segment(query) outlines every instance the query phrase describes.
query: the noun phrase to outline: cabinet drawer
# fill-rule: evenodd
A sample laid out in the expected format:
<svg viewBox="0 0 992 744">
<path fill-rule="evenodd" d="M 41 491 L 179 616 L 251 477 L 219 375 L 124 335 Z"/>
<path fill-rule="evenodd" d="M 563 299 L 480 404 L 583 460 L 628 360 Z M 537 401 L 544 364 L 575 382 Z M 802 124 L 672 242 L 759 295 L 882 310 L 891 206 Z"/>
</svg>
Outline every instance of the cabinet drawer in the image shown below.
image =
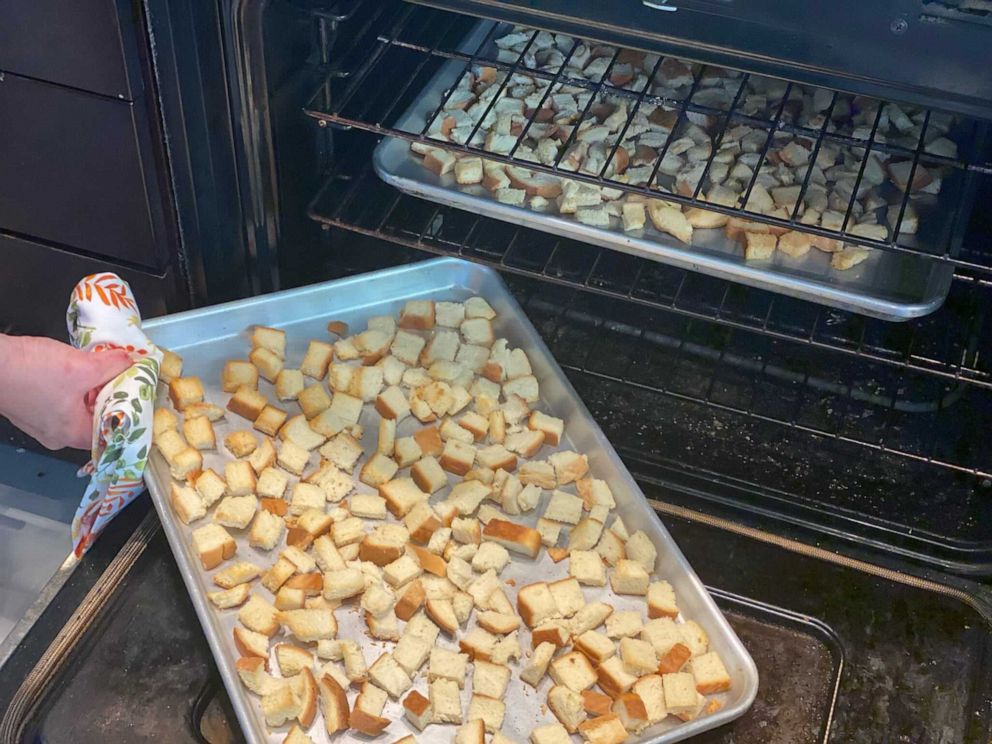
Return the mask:
<svg viewBox="0 0 992 744">
<path fill-rule="evenodd" d="M 142 85 L 137 70 L 137 39 L 135 14 L 140 4 L 113 0 L 0 0 L 0 70 L 115 97 L 131 99 L 140 94 Z"/>
<path fill-rule="evenodd" d="M 105 256 L 156 269 L 163 265 L 162 204 L 155 178 L 157 172 L 140 103 L 109 99 L 7 74 L 0 82 L 0 229 L 29 235 L 101 256 Z"/>
<path fill-rule="evenodd" d="M 118 274 L 130 284 L 138 302 L 143 319 L 183 309 L 187 303 L 179 297 L 175 278 L 171 271 L 158 275 L 118 267 L 108 262 L 81 256 L 0 233 L 0 262 L 4 267 L 0 276 L 3 291 L 0 295 L 0 332 L 10 332 L 22 335 L 45 335 L 66 342 L 67 334 L 65 315 L 72 290 L 79 279 L 90 274 L 110 271 Z"/>
</svg>

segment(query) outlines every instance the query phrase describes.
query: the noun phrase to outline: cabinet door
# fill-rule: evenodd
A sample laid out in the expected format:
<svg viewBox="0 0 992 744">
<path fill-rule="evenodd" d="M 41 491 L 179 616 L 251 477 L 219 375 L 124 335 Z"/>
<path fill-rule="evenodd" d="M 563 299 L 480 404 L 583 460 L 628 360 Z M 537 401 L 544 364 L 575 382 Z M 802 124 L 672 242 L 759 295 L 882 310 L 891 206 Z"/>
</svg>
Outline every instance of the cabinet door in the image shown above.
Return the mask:
<svg viewBox="0 0 992 744">
<path fill-rule="evenodd" d="M 117 0 L 0 0 L 0 70 L 111 96 L 130 100 L 141 93 L 142 82 L 137 70 L 137 47 L 140 4 Z"/>
<path fill-rule="evenodd" d="M 157 170 L 141 99 L 133 103 L 97 96 L 8 74 L 0 78 L 0 229 L 32 236 L 98 256 L 110 257 L 155 270 L 165 265 L 162 204 L 156 176 Z"/>
</svg>

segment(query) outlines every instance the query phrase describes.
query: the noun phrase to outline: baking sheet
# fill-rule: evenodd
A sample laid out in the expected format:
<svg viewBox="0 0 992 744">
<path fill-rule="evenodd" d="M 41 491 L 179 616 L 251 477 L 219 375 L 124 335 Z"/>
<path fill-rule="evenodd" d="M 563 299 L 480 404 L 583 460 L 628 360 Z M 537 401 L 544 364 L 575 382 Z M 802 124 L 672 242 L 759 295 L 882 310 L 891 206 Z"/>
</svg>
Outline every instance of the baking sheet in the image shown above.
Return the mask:
<svg viewBox="0 0 992 744">
<path fill-rule="evenodd" d="M 377 146 L 372 158 L 375 170 L 384 181 L 402 191 L 418 197 L 588 243 L 796 297 L 892 321 L 901 321 L 931 313 L 941 306 L 948 293 L 954 270 L 952 265 L 913 254 L 876 250 L 868 260 L 848 271 L 838 271 L 830 267 L 830 254 L 815 250 L 797 259 L 776 250 L 771 261 L 745 261 L 740 245 L 725 238 L 722 229 L 696 230 L 692 247 L 650 227 L 628 234 L 619 229 L 595 228 L 556 214 L 544 214 L 525 208 L 498 203 L 482 186 L 457 186 L 453 174 L 438 176 L 421 165 L 421 159 L 410 152 L 408 140 L 388 136 Z M 419 134 L 449 87 L 455 84 L 466 64 L 453 59 L 443 65 L 394 126 L 398 130 Z M 466 37 L 459 50 L 472 54 L 494 27 L 492 21 L 483 21 Z M 954 194 L 962 184 L 945 182 L 940 207 L 954 213 Z M 941 234 L 951 227 L 945 218 L 938 227 Z M 928 230 L 926 215 L 921 213 L 921 230 Z"/>
<path fill-rule="evenodd" d="M 247 329 L 257 323 L 286 329 L 288 361 L 300 361 L 310 338 L 327 338 L 326 321 L 341 320 L 360 330 L 371 315 L 395 314 L 412 297 L 459 300 L 475 294 L 485 297 L 496 311 L 495 332 L 526 351 L 541 385 L 541 409 L 564 418 L 566 435 L 560 448 L 588 453 L 591 473 L 610 482 L 623 522 L 647 531 L 658 550 L 657 575 L 673 583 L 684 617 L 699 622 L 710 637 L 710 648 L 719 652 L 732 679 L 732 690 L 717 697 L 725 704 L 719 711 L 684 724 L 671 716 L 632 740 L 643 742 L 675 742 L 715 727 L 745 713 L 756 695 L 758 679 L 755 665 L 551 355 L 495 271 L 465 261 L 444 258 L 155 319 L 144 324 L 150 338 L 184 357 L 184 374 L 201 376 L 208 401 L 224 406 L 228 398 L 218 387 L 224 360 L 244 357 L 250 346 Z M 156 450 L 146 474 L 148 487 L 245 735 L 250 742 L 282 742 L 287 725 L 267 734 L 258 699 L 241 685 L 234 667 L 238 655 L 231 636 L 238 610 L 216 611 L 205 595 L 215 589 L 209 572 L 203 571 L 191 546 L 190 533 L 205 520 L 186 527 L 175 516 L 167 500 L 171 481 L 167 465 Z M 541 712 L 551 681 L 547 676 L 536 691 L 517 681 L 507 690 L 504 733 L 519 742 L 526 742 L 534 725 L 555 720 L 549 711 Z M 544 550 L 538 563 L 515 558 L 500 575 L 511 602 L 515 603 L 517 589 L 504 583 L 514 579 L 518 587 L 540 579 L 567 576 L 567 563 L 553 564 Z M 388 743 L 410 733 L 425 742 L 449 742 L 454 728 L 432 725 L 418 733 L 403 717 L 400 702 L 390 701 L 382 715 L 393 721 L 378 740 Z M 340 636 L 360 640 L 369 664 L 392 645 L 368 638 L 355 604 L 336 610 Z M 236 558 L 271 565 L 278 553 L 257 551 L 247 544 L 247 531 L 231 530 L 239 543 Z M 583 587 L 587 602 L 608 596 L 615 609 L 644 609 L 643 599 L 613 596 L 609 590 Z M 360 422 L 366 428 L 362 443 L 367 454 L 375 451 L 377 414 L 367 404 Z M 229 431 L 250 428 L 245 420 L 232 414 L 214 424 L 219 443 Z M 230 455 L 205 452 L 204 466 L 219 469 Z M 536 510 L 516 518 L 533 526 L 550 496 L 546 492 Z M 318 742 L 328 742 L 320 714 L 308 733 Z M 410 417 L 399 428 L 398 436 L 406 436 L 421 425 Z M 530 648 L 529 632 L 522 625 L 519 640 L 526 653 Z M 427 694 L 426 674 L 422 671 L 413 688 Z M 260 379 L 260 389 L 274 400 L 271 385 Z M 465 685 L 462 709 L 467 709 L 470 684 Z M 368 740 L 349 733 L 334 740 Z M 457 645 L 442 635 L 438 644 L 453 648 Z M 286 403 L 291 416 L 299 411 L 296 403 Z M 447 493 L 444 489 L 431 499 L 436 502 Z M 374 491 L 359 483 L 356 492 Z M 277 635 L 271 645 L 287 638 Z M 166 396 L 160 389 L 160 405 Z"/>
</svg>

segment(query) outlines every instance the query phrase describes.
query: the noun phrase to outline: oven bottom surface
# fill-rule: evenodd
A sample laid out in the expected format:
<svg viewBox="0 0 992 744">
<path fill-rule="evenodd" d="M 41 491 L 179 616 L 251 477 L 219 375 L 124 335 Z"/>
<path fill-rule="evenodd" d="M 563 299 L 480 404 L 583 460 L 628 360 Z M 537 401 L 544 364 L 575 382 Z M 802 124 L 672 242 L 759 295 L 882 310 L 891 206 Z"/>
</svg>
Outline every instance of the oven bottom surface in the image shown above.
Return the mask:
<svg viewBox="0 0 992 744">
<path fill-rule="evenodd" d="M 758 665 L 761 682 L 756 703 L 741 719 L 697 738 L 708 744 L 802 744 L 806 742 L 986 742 L 992 730 L 992 677 L 988 659 L 992 646 L 992 622 L 967 603 L 940 591 L 917 587 L 804 553 L 801 546 L 785 546 L 671 513 L 666 504 L 656 502 L 670 531 L 711 590 Z M 72 741 L 83 744 L 111 741 L 234 742 L 242 740 L 194 611 L 161 530 L 157 530 L 98 618 L 74 644 L 63 673 L 48 680 L 37 703 L 15 727 L 18 741 Z M 662 496 L 656 488 L 644 483 L 649 499 Z"/>
</svg>

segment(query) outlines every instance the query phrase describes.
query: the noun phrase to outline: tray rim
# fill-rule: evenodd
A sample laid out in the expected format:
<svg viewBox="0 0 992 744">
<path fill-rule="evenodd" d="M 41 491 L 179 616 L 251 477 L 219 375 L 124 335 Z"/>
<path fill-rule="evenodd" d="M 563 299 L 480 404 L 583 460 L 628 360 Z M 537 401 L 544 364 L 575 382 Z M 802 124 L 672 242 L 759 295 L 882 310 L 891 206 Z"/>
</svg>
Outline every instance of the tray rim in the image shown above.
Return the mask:
<svg viewBox="0 0 992 744">
<path fill-rule="evenodd" d="M 459 271 L 494 282 L 520 323 L 520 327 L 527 340 L 551 365 L 563 393 L 575 405 L 577 414 L 590 427 L 596 447 L 611 463 L 629 490 L 640 497 L 639 506 L 652 515 L 656 528 L 667 542 L 666 550 L 696 589 L 703 608 L 709 613 L 707 631 L 712 635 L 714 622 L 740 664 L 744 685 L 739 699 L 714 713 L 685 723 L 651 738 L 640 740 L 640 744 L 658 744 L 683 740 L 722 725 L 742 715 L 749 709 L 757 694 L 759 677 L 754 661 L 705 586 L 696 574 L 655 510 L 600 428 L 498 272 L 490 267 L 453 257 L 441 257 L 379 270 L 159 317 L 142 324 L 153 337 L 155 330 L 261 304 L 326 292 L 330 288 L 374 282 L 379 279 L 436 270 Z M 146 473 L 146 483 L 176 562 L 243 731 L 249 741 L 262 742 L 267 740 L 235 670 L 224 658 L 227 648 L 216 627 L 217 615 L 196 583 L 203 570 L 193 559 L 192 551 L 168 502 L 166 483 L 160 483 L 155 467 L 149 467 Z M 291 323 L 327 316 L 326 312 L 315 312 L 311 315 L 292 318 Z M 464 286 L 454 281 L 447 286 Z"/>
<path fill-rule="evenodd" d="M 671 240 L 637 238 L 612 229 L 594 228 L 556 214 L 544 214 L 522 207 L 501 204 L 492 199 L 399 174 L 390 169 L 385 160 L 392 147 L 406 147 L 406 139 L 386 135 L 375 147 L 372 158 L 373 169 L 384 182 L 404 193 L 455 208 L 471 211 L 487 217 L 521 224 L 531 228 L 727 280 L 892 322 L 901 322 L 933 313 L 946 301 L 954 274 L 954 266 L 921 256 L 910 257 L 921 263 L 932 263 L 922 297 L 917 301 L 901 302 L 841 288 L 781 271 L 772 266 L 759 266 L 722 259 Z M 400 128 L 418 116 L 423 95 L 443 85 L 442 80 L 450 70 L 461 69 L 458 60 L 448 60 L 432 77 L 403 113 L 397 117 L 395 127 Z M 498 21 L 481 19 L 463 39 L 463 45 L 472 48 L 470 41 L 487 33 Z"/>
</svg>

